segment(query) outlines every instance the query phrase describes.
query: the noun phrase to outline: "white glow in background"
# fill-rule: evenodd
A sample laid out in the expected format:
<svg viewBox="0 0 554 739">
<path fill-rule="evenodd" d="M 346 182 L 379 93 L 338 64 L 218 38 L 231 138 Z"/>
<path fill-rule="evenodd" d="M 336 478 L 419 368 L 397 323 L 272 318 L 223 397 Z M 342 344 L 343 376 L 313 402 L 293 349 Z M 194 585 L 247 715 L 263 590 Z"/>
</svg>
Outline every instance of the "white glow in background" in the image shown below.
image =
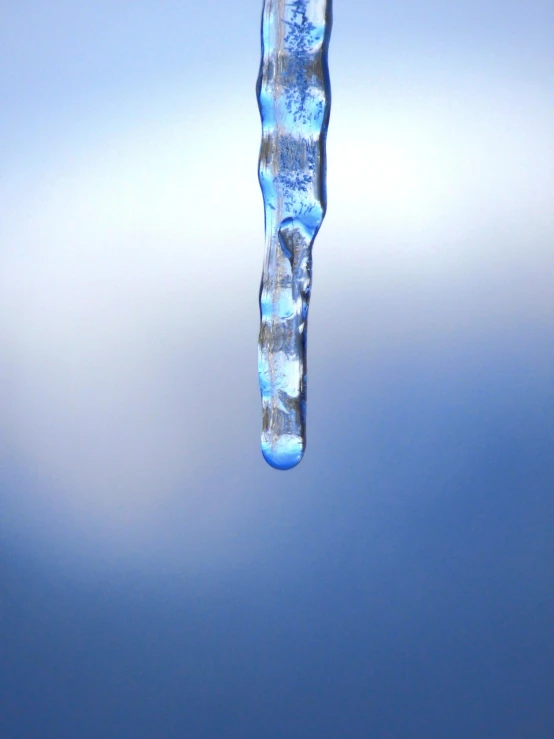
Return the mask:
<svg viewBox="0 0 554 739">
<path fill-rule="evenodd" d="M 129 557 L 143 563 L 165 549 L 180 552 L 186 566 L 236 558 L 248 545 L 248 528 L 284 504 L 278 494 L 286 483 L 264 466 L 258 451 L 258 395 L 255 371 L 257 292 L 263 248 L 262 202 L 255 174 L 260 130 L 255 100 L 227 89 L 218 99 L 190 106 L 190 96 L 171 86 L 166 91 L 129 97 L 85 116 L 62 115 L 50 134 L 30 138 L 1 171 L 0 280 L 1 435 L 5 465 L 21 471 L 26 483 L 4 490 L 5 525 L 13 537 L 34 538 L 46 551 L 62 547 L 65 555 Z M 540 331 L 552 323 L 552 129 L 554 106 L 537 89 L 490 75 L 485 79 L 464 69 L 460 59 L 442 79 L 420 58 L 412 77 L 399 83 L 381 73 L 383 91 L 370 92 L 371 59 L 353 69 L 333 68 L 333 105 L 329 141 L 329 212 L 316 244 L 311 343 L 327 341 L 324 353 L 332 365 L 334 347 L 425 341 L 425 335 Z M 213 90 L 218 76 L 210 69 L 205 85 Z M 177 514 L 181 525 L 166 528 Z"/>
</svg>

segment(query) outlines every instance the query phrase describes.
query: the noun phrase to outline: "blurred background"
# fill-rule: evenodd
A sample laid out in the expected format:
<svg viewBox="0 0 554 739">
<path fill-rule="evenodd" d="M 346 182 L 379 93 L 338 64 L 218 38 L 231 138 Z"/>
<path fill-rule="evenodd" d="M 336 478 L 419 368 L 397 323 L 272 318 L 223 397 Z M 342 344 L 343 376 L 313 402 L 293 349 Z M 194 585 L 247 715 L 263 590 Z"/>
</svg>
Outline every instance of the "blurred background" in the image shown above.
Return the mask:
<svg viewBox="0 0 554 739">
<path fill-rule="evenodd" d="M 554 248 L 554 117 L 552 17 L 548 2 L 395 0 L 385 3 L 336 0 L 330 58 L 333 101 L 328 143 L 328 213 L 315 246 L 309 349 L 308 453 L 299 468 L 284 474 L 267 467 L 259 451 L 260 414 L 257 375 L 258 288 L 263 256 L 263 207 L 256 176 L 260 126 L 254 90 L 259 61 L 260 0 L 79 0 L 2 0 L 0 13 L 0 736 L 6 739 L 312 739 L 550 739 L 554 734 Z"/>
</svg>

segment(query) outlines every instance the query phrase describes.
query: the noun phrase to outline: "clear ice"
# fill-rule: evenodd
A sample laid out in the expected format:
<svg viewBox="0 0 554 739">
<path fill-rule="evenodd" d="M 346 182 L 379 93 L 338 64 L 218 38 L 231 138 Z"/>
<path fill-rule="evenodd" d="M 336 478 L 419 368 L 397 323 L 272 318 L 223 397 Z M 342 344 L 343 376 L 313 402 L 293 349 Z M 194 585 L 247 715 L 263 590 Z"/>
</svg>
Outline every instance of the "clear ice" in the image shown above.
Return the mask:
<svg viewBox="0 0 554 739">
<path fill-rule="evenodd" d="M 330 109 L 330 88 L 327 58 L 332 16 L 332 0 L 264 0 L 262 16 L 262 56 L 257 86 L 257 95 L 262 123 L 262 138 L 259 161 L 259 179 L 265 207 L 265 255 L 260 291 L 261 322 L 258 349 L 258 367 L 262 406 L 261 448 L 266 461 L 275 468 L 285 470 L 296 466 L 303 457 L 306 444 L 307 323 L 312 271 L 312 246 L 326 211 L 326 168 L 325 145 Z"/>
</svg>

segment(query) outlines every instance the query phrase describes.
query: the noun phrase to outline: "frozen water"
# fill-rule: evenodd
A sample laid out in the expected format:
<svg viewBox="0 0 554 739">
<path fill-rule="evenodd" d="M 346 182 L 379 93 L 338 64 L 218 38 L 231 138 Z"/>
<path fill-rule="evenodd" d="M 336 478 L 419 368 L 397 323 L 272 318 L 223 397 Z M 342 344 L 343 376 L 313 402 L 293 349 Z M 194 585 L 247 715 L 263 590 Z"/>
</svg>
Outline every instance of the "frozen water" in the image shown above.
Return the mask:
<svg viewBox="0 0 554 739">
<path fill-rule="evenodd" d="M 260 294 L 261 327 L 259 337 L 258 366 L 262 405 L 262 452 L 268 463 L 277 469 L 291 469 L 303 458 L 306 442 L 306 365 L 307 323 L 312 271 L 312 246 L 326 212 L 326 176 L 325 143 L 330 111 L 330 90 L 327 55 L 331 26 L 331 0 L 264 0 L 262 19 L 262 57 L 257 87 L 257 94 L 262 122 L 262 139 L 259 162 L 259 179 L 264 199 L 266 243 Z"/>
</svg>

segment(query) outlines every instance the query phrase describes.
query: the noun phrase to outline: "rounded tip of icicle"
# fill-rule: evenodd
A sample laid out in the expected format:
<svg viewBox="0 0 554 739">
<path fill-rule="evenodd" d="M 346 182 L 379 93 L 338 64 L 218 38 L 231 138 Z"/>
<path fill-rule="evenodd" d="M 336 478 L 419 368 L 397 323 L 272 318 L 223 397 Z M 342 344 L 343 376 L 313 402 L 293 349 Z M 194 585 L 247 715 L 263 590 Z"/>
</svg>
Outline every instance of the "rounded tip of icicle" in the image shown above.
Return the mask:
<svg viewBox="0 0 554 739">
<path fill-rule="evenodd" d="M 303 439 L 297 436 L 282 436 L 277 440 L 273 440 L 271 443 L 262 437 L 261 449 L 265 460 L 272 467 L 279 470 L 288 470 L 293 468 L 299 464 L 303 457 L 304 453 L 304 444 Z"/>
</svg>

